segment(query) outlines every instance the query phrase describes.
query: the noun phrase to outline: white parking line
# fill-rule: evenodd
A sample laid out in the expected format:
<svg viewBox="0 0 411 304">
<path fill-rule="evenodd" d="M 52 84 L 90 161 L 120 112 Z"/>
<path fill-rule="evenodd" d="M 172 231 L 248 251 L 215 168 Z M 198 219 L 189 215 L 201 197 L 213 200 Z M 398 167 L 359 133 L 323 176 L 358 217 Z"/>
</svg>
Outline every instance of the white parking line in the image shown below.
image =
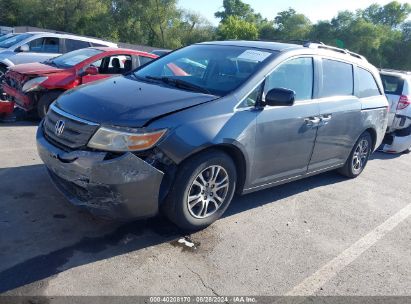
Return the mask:
<svg viewBox="0 0 411 304">
<path fill-rule="evenodd" d="M 286 296 L 308 296 L 312 295 L 347 266 L 355 260 L 362 254 L 388 233 L 411 215 L 411 204 L 409 204 L 384 222 L 341 253 L 340 255 L 330 261 L 313 274 L 304 280 L 302 282 L 286 293 Z"/>
</svg>

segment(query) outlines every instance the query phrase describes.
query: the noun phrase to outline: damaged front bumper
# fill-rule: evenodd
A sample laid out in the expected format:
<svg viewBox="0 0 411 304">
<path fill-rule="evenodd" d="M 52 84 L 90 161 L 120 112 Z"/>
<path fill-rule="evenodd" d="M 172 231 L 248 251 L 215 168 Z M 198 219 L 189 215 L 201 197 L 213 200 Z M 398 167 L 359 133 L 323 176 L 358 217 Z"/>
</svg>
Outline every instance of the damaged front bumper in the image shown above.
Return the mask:
<svg viewBox="0 0 411 304">
<path fill-rule="evenodd" d="M 15 103 L 15 105 L 22 109 L 26 111 L 31 110 L 33 107 L 33 103 L 30 97 L 22 92 L 19 91 L 13 88 L 6 84 L 4 84 L 2 88 L 7 97 L 8 101 Z"/>
<path fill-rule="evenodd" d="M 37 147 L 39 155 L 46 166 L 54 183 L 69 201 L 77 206 L 86 208 L 95 215 L 99 216 L 124 220 L 154 216 L 158 213 L 160 188 L 164 173 L 149 164 L 132 153 L 127 153 L 114 158 L 108 158 L 107 152 L 77 151 L 67 152 L 50 143 L 44 136 L 41 123 L 37 132 Z"/>
</svg>

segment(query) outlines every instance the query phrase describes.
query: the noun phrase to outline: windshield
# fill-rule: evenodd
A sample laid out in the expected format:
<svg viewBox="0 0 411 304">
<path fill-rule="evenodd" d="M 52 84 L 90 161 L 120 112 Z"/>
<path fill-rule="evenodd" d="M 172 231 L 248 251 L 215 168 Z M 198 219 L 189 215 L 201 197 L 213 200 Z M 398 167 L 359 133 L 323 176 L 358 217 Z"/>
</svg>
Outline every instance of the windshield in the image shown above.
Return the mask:
<svg viewBox="0 0 411 304">
<path fill-rule="evenodd" d="M 16 34 L 8 33 L 10 34 L 6 34 L 2 36 L 0 36 L 0 42 L 1 42 L 14 36 L 16 36 Z"/>
<path fill-rule="evenodd" d="M 0 48 L 8 48 L 28 38 L 32 36 L 32 34 L 20 34 L 13 36 L 6 39 L 2 41 L 0 41 Z"/>
<path fill-rule="evenodd" d="M 274 52 L 274 51 L 254 49 L 246 47 L 214 45 L 193 45 L 174 52 L 151 63 L 135 72 L 134 75 L 141 79 L 147 79 L 153 81 L 161 81 L 169 85 L 174 85 L 183 84 L 185 89 L 195 89 L 199 91 L 209 92 L 214 95 L 223 96 L 233 91 L 242 84 L 261 67 Z"/>
<path fill-rule="evenodd" d="M 70 52 L 54 58 L 45 62 L 45 63 L 54 65 L 54 66 L 63 68 L 67 68 L 72 67 L 85 60 L 103 52 L 103 51 L 97 49 L 91 48 L 85 48 L 87 49 L 82 49 Z"/>
</svg>

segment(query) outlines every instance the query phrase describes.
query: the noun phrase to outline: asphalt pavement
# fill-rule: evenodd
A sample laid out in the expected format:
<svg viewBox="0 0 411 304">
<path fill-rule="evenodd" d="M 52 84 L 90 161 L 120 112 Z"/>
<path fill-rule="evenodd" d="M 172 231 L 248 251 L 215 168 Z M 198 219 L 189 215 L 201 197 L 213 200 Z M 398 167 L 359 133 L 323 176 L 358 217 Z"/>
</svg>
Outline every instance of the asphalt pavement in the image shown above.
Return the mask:
<svg viewBox="0 0 411 304">
<path fill-rule="evenodd" d="M 35 137 L 36 123 L 0 124 L 0 292 L 4 295 L 45 296 L 122 295 L 271 295 L 411 296 L 411 154 L 394 155 L 375 153 L 361 176 L 352 180 L 331 172 L 244 196 L 235 198 L 224 217 L 205 230 L 187 236 L 162 217 L 129 223 L 117 223 L 97 219 L 69 204 L 51 184 L 45 168 L 36 153 Z"/>
</svg>

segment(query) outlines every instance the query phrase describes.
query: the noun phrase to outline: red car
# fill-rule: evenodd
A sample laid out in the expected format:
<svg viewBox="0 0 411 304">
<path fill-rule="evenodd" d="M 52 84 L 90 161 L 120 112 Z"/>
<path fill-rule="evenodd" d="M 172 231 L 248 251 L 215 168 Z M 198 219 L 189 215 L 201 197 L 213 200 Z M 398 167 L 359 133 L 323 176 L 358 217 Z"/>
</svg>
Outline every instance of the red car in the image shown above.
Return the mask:
<svg viewBox="0 0 411 304">
<path fill-rule="evenodd" d="M 7 99 L 12 102 L 15 102 L 16 106 L 28 112 L 35 112 L 40 118 L 44 117 L 51 103 L 62 93 L 79 85 L 110 77 L 117 74 L 125 74 L 144 64 L 158 57 L 158 55 L 127 49 L 104 47 L 91 47 L 70 52 L 41 63 L 31 63 L 18 65 L 12 68 L 5 74 L 2 87 Z"/>
</svg>

